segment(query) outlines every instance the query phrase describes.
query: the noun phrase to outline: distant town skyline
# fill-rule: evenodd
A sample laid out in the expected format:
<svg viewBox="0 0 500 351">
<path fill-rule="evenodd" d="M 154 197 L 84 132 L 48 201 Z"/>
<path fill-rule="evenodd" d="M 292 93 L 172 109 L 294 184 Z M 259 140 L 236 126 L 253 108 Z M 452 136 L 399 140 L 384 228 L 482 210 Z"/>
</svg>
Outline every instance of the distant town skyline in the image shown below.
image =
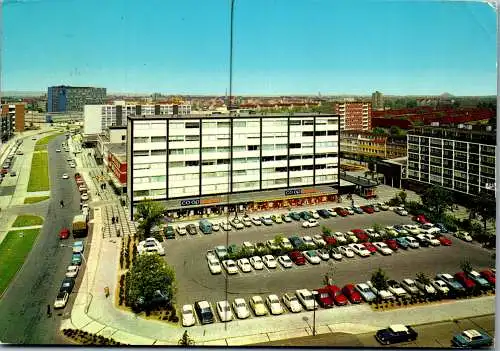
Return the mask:
<svg viewBox="0 0 500 351">
<path fill-rule="evenodd" d="M 456 96 L 473 96 L 496 95 L 496 15 L 494 9 L 486 3 L 425 1 L 381 1 L 370 0 L 352 1 L 236 0 L 233 95 L 254 96 L 305 95 L 347 95 L 370 96 L 376 89 L 385 95 L 424 96 L 440 95 L 446 92 Z M 198 0 L 175 1 L 153 0 L 138 2 L 79 0 L 57 1 L 48 1 L 3 3 L 2 96 L 8 91 L 46 91 L 48 86 L 63 85 L 106 87 L 110 94 L 128 93 L 149 94 L 156 92 L 166 94 L 224 96 L 228 87 L 229 0 L 217 0 L 206 2 Z M 140 12 L 136 11 L 138 6 L 145 8 Z"/>
</svg>

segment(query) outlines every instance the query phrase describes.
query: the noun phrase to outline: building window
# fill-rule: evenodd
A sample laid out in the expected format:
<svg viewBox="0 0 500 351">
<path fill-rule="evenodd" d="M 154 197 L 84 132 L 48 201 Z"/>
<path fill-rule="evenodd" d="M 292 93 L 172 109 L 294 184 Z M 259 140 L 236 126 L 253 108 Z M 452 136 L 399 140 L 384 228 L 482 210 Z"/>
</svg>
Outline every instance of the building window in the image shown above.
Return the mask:
<svg viewBox="0 0 500 351">
<path fill-rule="evenodd" d="M 171 142 L 180 141 L 184 141 L 184 136 L 182 136 L 170 135 L 169 137 L 169 141 Z"/>
<path fill-rule="evenodd" d="M 186 161 L 186 167 L 199 166 L 199 161 Z"/>
<path fill-rule="evenodd" d="M 184 149 L 170 149 L 169 151 L 169 155 L 183 155 L 184 153 Z"/>
<path fill-rule="evenodd" d="M 134 156 L 149 156 L 149 150 L 135 150 L 133 153 Z"/>
<path fill-rule="evenodd" d="M 185 124 L 185 128 L 188 129 L 195 129 L 200 127 L 200 123 L 198 122 L 186 122 Z"/>
<path fill-rule="evenodd" d="M 148 143 L 149 141 L 149 137 L 134 137 L 134 143 Z"/>
<path fill-rule="evenodd" d="M 169 167 L 172 168 L 184 167 L 184 162 L 180 161 L 175 161 L 173 162 L 169 162 Z"/>
<path fill-rule="evenodd" d="M 166 155 L 166 149 L 162 149 L 164 150 L 152 150 L 151 152 L 151 156 L 164 155 Z"/>
<path fill-rule="evenodd" d="M 149 190 L 137 190 L 139 191 L 134 191 L 134 197 L 139 197 L 148 196 L 149 194 Z"/>
<path fill-rule="evenodd" d="M 248 146 L 248 151 L 255 151 L 259 149 L 259 145 L 248 145 L 247 148 Z"/>
<path fill-rule="evenodd" d="M 154 142 L 166 142 L 166 136 L 152 136 L 151 139 L 152 144 Z"/>
<path fill-rule="evenodd" d="M 185 138 L 186 141 L 199 141 L 200 139 L 199 135 L 186 135 Z"/>
</svg>

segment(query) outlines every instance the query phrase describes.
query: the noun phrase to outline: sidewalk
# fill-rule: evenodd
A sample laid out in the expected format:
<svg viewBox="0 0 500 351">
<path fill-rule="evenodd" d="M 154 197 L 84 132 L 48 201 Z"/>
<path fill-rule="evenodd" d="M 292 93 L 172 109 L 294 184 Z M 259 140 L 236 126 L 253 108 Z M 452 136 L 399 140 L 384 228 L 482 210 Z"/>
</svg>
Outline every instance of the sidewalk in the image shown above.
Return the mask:
<svg viewBox="0 0 500 351">
<path fill-rule="evenodd" d="M 100 208 L 96 208 L 93 221 L 94 227 L 90 249 L 87 267 L 69 319 L 64 320 L 61 325 L 61 329 L 68 328 L 78 329 L 112 338 L 120 342 L 135 345 L 176 345 L 184 330 L 188 330 L 190 337 L 194 339 L 197 345 L 245 345 L 311 335 L 312 312 L 253 318 L 246 320 L 235 320 L 226 324 L 222 323 L 185 328 L 152 319 L 142 319 L 129 312 L 117 308 L 112 304 L 115 300 L 120 240 L 105 239 L 100 235 L 102 218 Z M 371 332 L 393 323 L 420 324 L 494 313 L 495 309 L 495 295 L 478 298 L 443 302 L 442 304 L 391 310 L 382 312 L 375 312 L 366 304 L 346 306 L 316 311 L 316 324 L 317 334 L 338 332 L 356 334 Z M 104 287 L 109 287 L 110 296 L 105 298 Z"/>
</svg>

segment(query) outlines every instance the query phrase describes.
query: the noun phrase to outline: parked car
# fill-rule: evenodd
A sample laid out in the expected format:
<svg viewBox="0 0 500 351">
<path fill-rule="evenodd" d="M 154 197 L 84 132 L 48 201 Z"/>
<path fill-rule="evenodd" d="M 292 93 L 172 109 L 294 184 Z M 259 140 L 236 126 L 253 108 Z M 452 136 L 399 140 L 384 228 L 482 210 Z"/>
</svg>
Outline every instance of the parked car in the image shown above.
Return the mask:
<svg viewBox="0 0 500 351">
<path fill-rule="evenodd" d="M 260 226 L 262 223 L 260 219 L 261 218 L 256 217 L 252 217 L 251 220 L 252 223 L 257 226 Z"/>
<path fill-rule="evenodd" d="M 417 288 L 426 295 L 434 295 L 438 292 L 432 284 L 432 281 L 427 284 L 426 284 L 418 278 L 417 277 L 414 281 Z"/>
<path fill-rule="evenodd" d="M 233 315 L 229 302 L 226 300 L 222 301 L 218 301 L 216 304 L 216 309 L 220 319 L 223 322 L 231 321 L 233 319 Z"/>
<path fill-rule="evenodd" d="M 59 238 L 62 239 L 68 239 L 70 233 L 68 228 L 62 228 L 59 233 Z"/>
<path fill-rule="evenodd" d="M 306 251 L 303 251 L 302 253 L 309 263 L 314 264 L 319 264 L 321 261 L 320 257 L 317 254 L 315 250 L 310 250 Z"/>
<path fill-rule="evenodd" d="M 367 257 L 371 256 L 370 250 L 369 252 L 364 245 L 360 244 L 356 244 L 352 243 L 354 244 L 349 244 L 349 248 L 357 254 L 362 257 Z"/>
<path fill-rule="evenodd" d="M 477 271 L 471 270 L 473 271 L 467 272 L 467 276 L 475 282 L 481 289 L 485 290 L 489 288 L 490 286 L 489 282 L 479 273 Z"/>
<path fill-rule="evenodd" d="M 420 247 L 429 247 L 430 245 L 429 241 L 428 240 L 423 234 L 418 234 L 420 235 L 415 236 L 415 238 L 419 244 Z M 408 241 L 408 238 L 407 239 Z"/>
<path fill-rule="evenodd" d="M 397 240 L 393 239 L 387 239 L 383 242 L 387 245 L 387 247 L 393 251 L 397 251 L 398 249 L 398 244 Z"/>
<path fill-rule="evenodd" d="M 487 269 L 480 272 L 480 274 L 494 287 L 495 287 L 496 281 L 496 277 L 495 273 L 494 273 L 490 270 Z"/>
<path fill-rule="evenodd" d="M 272 315 L 279 315 L 284 313 L 284 310 L 277 295 L 273 294 L 269 295 L 266 299 L 266 304 L 268 308 Z"/>
<path fill-rule="evenodd" d="M 339 232 L 335 232 L 331 234 L 336 240 L 338 242 L 343 245 L 347 243 L 347 239 L 344 234 L 345 233 Z"/>
<path fill-rule="evenodd" d="M 387 328 L 376 331 L 375 337 L 380 343 L 386 345 L 403 342 L 413 341 L 417 339 L 418 333 L 411 327 L 400 324 L 398 325 L 392 325 Z"/>
<path fill-rule="evenodd" d="M 297 236 L 292 236 L 288 238 L 294 248 L 296 249 L 300 247 L 305 244 L 301 238 Z"/>
<path fill-rule="evenodd" d="M 329 235 L 325 234 L 324 233 L 323 237 L 322 237 L 326 244 L 327 245 L 331 246 L 335 246 L 337 243 L 337 239 L 335 237 L 331 236 L 332 234 Z"/>
<path fill-rule="evenodd" d="M 447 273 L 441 273 L 436 275 L 436 279 L 441 280 L 446 283 L 452 292 L 457 293 L 461 293 L 465 291 L 465 288 L 451 275 Z"/>
<path fill-rule="evenodd" d="M 241 221 L 244 226 L 246 227 L 250 227 L 252 226 L 252 222 L 250 218 L 248 216 L 244 216 L 246 217 L 243 217 Z"/>
<path fill-rule="evenodd" d="M 390 255 L 394 252 L 383 242 L 376 242 L 371 245 L 373 246 L 380 252 L 384 255 Z M 367 244 L 369 243 L 365 243 L 365 245 Z"/>
<path fill-rule="evenodd" d="M 418 215 L 413 217 L 412 219 L 417 222 L 421 224 L 424 224 L 429 222 L 425 216 L 426 215 L 420 214 Z"/>
<path fill-rule="evenodd" d="M 250 263 L 255 270 L 261 270 L 264 268 L 264 264 L 260 256 L 254 256 L 249 259 Z"/>
<path fill-rule="evenodd" d="M 53 307 L 55 308 L 53 309 L 60 309 L 65 307 L 68 301 L 69 295 L 69 293 L 65 291 L 60 291 L 56 297 Z"/>
<path fill-rule="evenodd" d="M 228 274 L 232 275 L 233 274 L 237 274 L 238 272 L 238 268 L 234 260 L 224 260 L 222 261 L 222 265 Z"/>
<path fill-rule="evenodd" d="M 312 237 L 312 239 L 313 243 L 318 247 L 324 247 L 326 244 L 326 242 L 321 235 L 317 234 Z"/>
<path fill-rule="evenodd" d="M 271 218 L 275 223 L 279 224 L 283 223 L 283 221 L 281 215 L 275 214 L 276 215 L 272 215 Z"/>
<path fill-rule="evenodd" d="M 72 254 L 71 263 L 73 265 L 81 265 L 82 261 L 82 255 L 79 253 L 74 253 Z"/>
<path fill-rule="evenodd" d="M 293 313 L 297 313 L 302 311 L 302 306 L 296 296 L 288 293 L 287 293 L 283 295 L 282 300 L 285 306 Z"/>
<path fill-rule="evenodd" d="M 369 240 L 369 237 L 365 231 L 361 229 L 352 229 L 351 232 L 355 235 L 358 240 L 364 242 Z"/>
<path fill-rule="evenodd" d="M 299 251 L 293 251 L 288 254 L 291 260 L 297 265 L 305 265 L 306 261 L 306 260 L 303 254 Z"/>
<path fill-rule="evenodd" d="M 336 305 L 341 306 L 348 304 L 348 300 L 346 296 L 342 293 L 342 291 L 338 286 L 334 285 L 327 285 L 326 288 L 333 299 Z"/>
<path fill-rule="evenodd" d="M 295 291 L 295 293 L 298 299 L 302 304 L 306 310 L 313 310 L 318 308 L 318 304 L 315 303 L 315 300 L 313 295 L 312 292 L 306 289 L 300 289 Z"/>
<path fill-rule="evenodd" d="M 360 207 L 365 213 L 369 214 L 373 214 L 375 212 L 373 208 L 371 206 L 365 205 L 364 206 L 360 206 Z"/>
<path fill-rule="evenodd" d="M 296 221 L 300 221 L 301 219 L 301 217 L 299 213 L 295 212 L 290 212 L 289 214 L 290 218 L 291 218 Z"/>
<path fill-rule="evenodd" d="M 350 215 L 354 215 L 355 213 L 353 209 L 349 207 L 344 207 L 344 210 Z"/>
<path fill-rule="evenodd" d="M 306 221 L 310 219 L 311 217 L 312 219 L 311 213 L 307 211 L 303 211 L 299 213 L 300 217 L 304 220 Z"/>
<path fill-rule="evenodd" d="M 389 206 L 387 204 L 383 203 L 378 203 L 379 208 L 383 211 L 385 211 L 389 210 Z"/>
<path fill-rule="evenodd" d="M 366 302 L 370 302 L 375 300 L 376 299 L 376 295 L 374 293 L 371 289 L 370 286 L 365 283 L 360 283 L 355 285 L 355 288 L 363 298 Z"/>
<path fill-rule="evenodd" d="M 342 260 L 343 256 L 339 249 L 337 247 L 333 247 L 327 250 L 325 249 L 328 254 L 329 252 L 329 256 L 334 259 L 339 261 Z M 318 256 L 319 254 L 319 249 L 318 251 Z"/>
<path fill-rule="evenodd" d="M 267 315 L 268 312 L 265 305 L 263 299 L 259 296 L 257 295 L 250 298 L 250 306 L 254 312 L 256 316 L 262 316 Z"/>
<path fill-rule="evenodd" d="M 444 224 L 440 223 L 436 223 L 435 226 L 440 229 L 441 233 L 448 233 L 449 231 L 448 229 Z"/>
<path fill-rule="evenodd" d="M 433 279 L 435 280 L 431 280 L 431 285 L 440 293 L 444 295 L 448 295 L 450 289 L 447 284 L 443 281 L 439 279 Z"/>
<path fill-rule="evenodd" d="M 405 236 L 409 234 L 409 231 L 402 225 L 395 225 L 394 228 L 394 230 L 396 230 L 398 234 L 398 236 Z"/>
<path fill-rule="evenodd" d="M 313 218 L 311 218 L 306 221 L 302 223 L 302 227 L 305 228 L 310 228 L 314 227 L 319 226 L 319 222 L 315 219 Z"/>
<path fill-rule="evenodd" d="M 309 211 L 311 215 L 314 219 L 319 219 L 320 217 L 320 216 L 316 210 L 313 210 Z"/>
<path fill-rule="evenodd" d="M 187 234 L 186 228 L 185 225 L 177 225 L 176 230 L 178 234 L 182 236 Z"/>
<path fill-rule="evenodd" d="M 169 225 L 165 228 L 164 232 L 165 238 L 168 239 L 175 239 L 175 235 L 173 227 L 170 225 Z"/>
<path fill-rule="evenodd" d="M 440 246 L 440 241 L 437 239 L 431 234 L 419 234 L 421 235 L 425 238 L 430 245 L 435 246 Z"/>
<path fill-rule="evenodd" d="M 415 249 L 420 247 L 419 240 L 418 242 L 415 238 L 411 237 L 407 236 L 409 237 L 404 237 L 405 241 L 407 242 L 409 247 Z M 398 242 L 399 244 L 399 241 Z"/>
<path fill-rule="evenodd" d="M 148 238 L 143 241 L 139 242 L 137 249 L 139 255 L 146 254 L 155 254 L 155 253 L 161 256 L 165 256 L 165 251 L 163 247 L 160 242 L 156 239 L 151 237 L 152 238 Z"/>
<path fill-rule="evenodd" d="M 316 289 L 317 293 L 315 296 L 316 298 L 317 303 L 323 308 L 332 308 L 334 305 L 334 301 L 328 289 L 325 287 L 326 288 L 322 288 Z"/>
<path fill-rule="evenodd" d="M 288 223 L 292 222 L 292 218 L 288 215 L 286 214 L 282 214 L 281 217 L 283 221 L 284 222 Z"/>
<path fill-rule="evenodd" d="M 321 217 L 326 219 L 330 217 L 331 217 L 331 215 L 329 211 L 325 209 L 321 209 L 317 211 L 317 214 Z"/>
<path fill-rule="evenodd" d="M 248 318 L 250 316 L 250 312 L 248 306 L 246 302 L 243 298 L 236 298 L 233 303 L 232 305 L 234 310 L 237 317 L 237 318 L 244 319 Z"/>
<path fill-rule="evenodd" d="M 230 221 L 231 226 L 238 230 L 244 229 L 244 224 L 238 219 L 236 218 Z"/>
<path fill-rule="evenodd" d="M 379 212 L 381 211 L 378 205 L 376 204 L 372 204 L 368 206 L 372 207 L 375 212 Z"/>
<path fill-rule="evenodd" d="M 381 237 L 381 236 L 378 232 L 371 228 L 367 228 L 369 229 L 365 229 L 366 234 L 372 239 L 380 239 Z"/>
<path fill-rule="evenodd" d="M 291 268 L 293 265 L 293 263 L 291 259 L 286 255 L 282 255 L 278 257 L 278 262 L 285 268 Z"/>
<path fill-rule="evenodd" d="M 343 208 L 341 207 L 337 207 L 336 206 L 335 211 L 339 216 L 344 217 L 348 216 L 349 214 L 350 213 Z"/>
<path fill-rule="evenodd" d="M 293 247 L 289 239 L 285 237 L 283 237 L 281 243 L 279 244 L 281 248 L 286 249 L 293 249 Z"/>
<path fill-rule="evenodd" d="M 472 238 L 468 232 L 462 231 L 458 231 L 453 235 L 458 238 L 467 242 L 472 242 L 473 239 Z"/>
<path fill-rule="evenodd" d="M 387 290 L 381 290 L 379 291 L 373 284 L 370 280 L 366 282 L 366 284 L 372 291 L 377 297 L 377 295 L 383 300 L 391 300 L 395 299 L 394 295 L 391 291 Z"/>
<path fill-rule="evenodd" d="M 260 219 L 263 224 L 267 226 L 271 226 L 273 223 L 273 222 L 270 216 L 266 215 L 268 216 L 262 216 Z"/>
<path fill-rule="evenodd" d="M 277 267 L 277 262 L 273 255 L 266 255 L 262 257 L 262 259 L 267 268 L 272 269 L 278 268 Z"/>
<path fill-rule="evenodd" d="M 431 223 L 424 223 L 426 224 L 422 224 L 420 228 L 420 232 L 424 234 L 435 234 L 440 233 L 440 229 L 436 227 Z"/>
<path fill-rule="evenodd" d="M 416 225 L 412 224 L 407 224 L 402 227 L 408 232 L 413 235 L 417 235 L 420 234 L 421 229 Z"/>
<path fill-rule="evenodd" d="M 389 280 L 387 281 L 388 289 L 394 296 L 401 297 L 406 296 L 409 294 L 403 288 L 400 283 L 394 280 Z"/>
<path fill-rule="evenodd" d="M 214 317 L 212 309 L 210 305 L 207 301 L 199 301 L 195 302 L 195 310 L 198 316 L 198 318 L 201 324 L 209 324 L 214 322 Z"/>
<path fill-rule="evenodd" d="M 252 271 L 252 267 L 248 259 L 246 258 L 242 258 L 237 260 L 237 264 L 240 270 L 245 273 L 250 272 Z"/>
<path fill-rule="evenodd" d="M 207 258 L 207 262 L 209 269 L 212 274 L 221 274 L 222 272 L 222 268 L 219 261 L 215 258 Z"/>
<path fill-rule="evenodd" d="M 186 231 L 191 235 L 196 235 L 197 233 L 197 229 L 195 225 L 193 224 L 188 224 L 186 227 Z"/>
<path fill-rule="evenodd" d="M 232 229 L 232 228 L 230 223 L 226 221 L 222 221 L 221 223 L 220 221 L 220 227 L 221 227 L 223 231 L 231 231 Z"/>
<path fill-rule="evenodd" d="M 395 229 L 393 226 L 386 226 L 384 229 L 388 235 L 394 238 L 395 238 L 399 236 L 399 234 Z"/>
<path fill-rule="evenodd" d="M 362 299 L 360 293 L 358 292 L 353 284 L 347 284 L 342 288 L 342 292 L 347 299 L 353 304 L 357 304 L 362 302 Z"/>
<path fill-rule="evenodd" d="M 410 279 L 403 279 L 401 282 L 401 286 L 409 293 L 412 295 L 420 295 L 420 293 L 421 293 L 414 280 Z"/>
<path fill-rule="evenodd" d="M 354 213 L 361 214 L 365 213 L 364 212 L 364 211 L 360 206 L 356 205 L 354 206 L 352 206 L 351 209 Z"/>
<path fill-rule="evenodd" d="M 480 347 L 489 346 L 493 345 L 493 338 L 484 332 L 474 329 L 470 329 L 461 332 L 461 333 L 454 335 L 451 341 L 453 345 L 458 347 L 465 348 L 473 348 Z"/>
<path fill-rule="evenodd" d="M 270 239 L 266 241 L 266 246 L 271 250 L 279 250 L 279 246 L 275 243 L 274 239 Z"/>
<path fill-rule="evenodd" d="M 355 255 L 354 251 L 348 246 L 339 246 L 338 248 L 341 254 L 349 258 L 353 258 Z"/>
<path fill-rule="evenodd" d="M 364 245 L 365 247 L 370 253 L 371 254 L 375 254 L 377 251 L 377 247 L 373 244 L 370 242 L 366 242 L 362 243 L 363 247 Z"/>
<path fill-rule="evenodd" d="M 315 249 L 316 247 L 316 246 L 313 240 L 310 236 L 303 236 L 302 239 L 303 243 L 309 248 L 311 249 Z"/>
<path fill-rule="evenodd" d="M 75 284 L 75 278 L 65 277 L 62 282 L 61 285 L 59 292 L 66 292 L 69 294 L 71 294 Z"/>
<path fill-rule="evenodd" d="M 327 213 L 328 212 L 330 217 L 337 217 L 338 214 L 337 213 L 334 208 L 329 208 L 331 209 L 327 209 Z"/>
<path fill-rule="evenodd" d="M 402 207 L 396 207 L 394 210 L 394 212 L 402 216 L 407 216 L 408 214 L 408 212 Z"/>
<path fill-rule="evenodd" d="M 228 254 L 227 249 L 225 246 L 221 245 L 217 246 L 216 246 L 214 251 L 217 256 L 219 260 L 221 260 L 227 257 Z"/>
<path fill-rule="evenodd" d="M 436 239 L 439 241 L 441 245 L 446 246 L 450 246 L 452 245 L 452 241 L 448 238 L 444 236 L 440 236 Z"/>
<path fill-rule="evenodd" d="M 76 278 L 76 277 L 78 274 L 79 270 L 79 266 L 75 265 L 71 265 L 67 267 L 67 272 L 66 270 L 65 276 L 69 278 Z"/>
<path fill-rule="evenodd" d="M 193 325 L 197 322 L 196 321 L 194 314 L 194 309 L 192 305 L 190 304 L 186 304 L 188 305 L 183 305 L 182 310 L 182 324 L 184 327 L 188 327 Z"/>
</svg>

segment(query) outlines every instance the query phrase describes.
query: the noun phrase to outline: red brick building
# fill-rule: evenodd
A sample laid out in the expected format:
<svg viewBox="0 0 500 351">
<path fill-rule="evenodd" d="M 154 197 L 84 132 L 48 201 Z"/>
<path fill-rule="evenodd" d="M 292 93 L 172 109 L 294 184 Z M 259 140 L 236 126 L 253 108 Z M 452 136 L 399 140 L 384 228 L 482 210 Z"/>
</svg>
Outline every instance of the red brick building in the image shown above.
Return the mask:
<svg viewBox="0 0 500 351">
<path fill-rule="evenodd" d="M 366 131 L 371 130 L 372 126 L 371 125 L 372 109 L 371 102 L 338 102 L 334 104 L 334 113 L 340 115 L 340 130 L 364 130 Z"/>
<path fill-rule="evenodd" d="M 109 171 L 113 173 L 115 177 L 120 183 L 122 186 L 126 186 L 127 180 L 127 170 L 126 155 L 114 154 L 112 152 L 108 152 L 108 167 Z"/>
</svg>

